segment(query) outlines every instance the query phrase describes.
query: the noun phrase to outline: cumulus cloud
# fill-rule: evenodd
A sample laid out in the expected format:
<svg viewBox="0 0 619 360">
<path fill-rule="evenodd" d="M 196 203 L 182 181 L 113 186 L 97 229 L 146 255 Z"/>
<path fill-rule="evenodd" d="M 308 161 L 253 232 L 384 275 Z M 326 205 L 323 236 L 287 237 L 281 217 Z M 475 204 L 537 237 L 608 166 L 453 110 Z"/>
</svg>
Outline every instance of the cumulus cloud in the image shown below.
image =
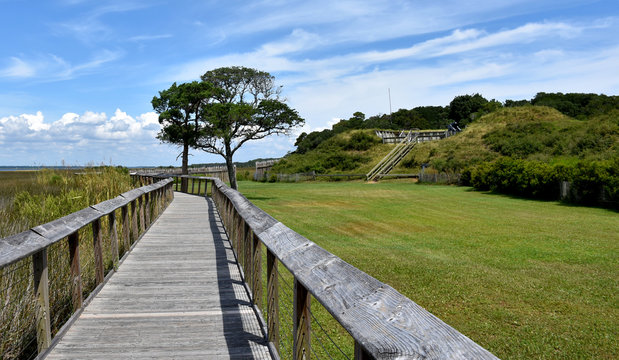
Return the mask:
<svg viewBox="0 0 619 360">
<path fill-rule="evenodd" d="M 75 113 L 66 113 L 59 119 L 50 123 L 45 123 L 43 114 L 39 111 L 35 114 L 25 114 L 0 118 L 0 140 L 6 147 L 15 144 L 68 143 L 81 146 L 93 143 L 115 145 L 122 143 L 151 143 L 156 142 L 155 137 L 159 130 L 158 115 L 152 112 L 133 117 L 117 108 L 113 116 L 109 117 L 104 112 L 98 113 L 88 111 L 80 115 Z"/>
</svg>

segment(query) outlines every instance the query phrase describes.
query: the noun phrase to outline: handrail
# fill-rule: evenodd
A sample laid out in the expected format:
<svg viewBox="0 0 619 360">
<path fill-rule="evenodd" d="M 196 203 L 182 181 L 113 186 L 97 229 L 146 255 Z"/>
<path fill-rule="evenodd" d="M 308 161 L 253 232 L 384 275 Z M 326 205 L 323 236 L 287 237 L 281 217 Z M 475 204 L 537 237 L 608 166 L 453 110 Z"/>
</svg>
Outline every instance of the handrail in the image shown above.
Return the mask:
<svg viewBox="0 0 619 360">
<path fill-rule="evenodd" d="M 23 232 L 0 239 L 0 268 L 4 267 L 23 259 L 59 241 L 96 220 L 116 210 L 125 206 L 146 194 L 164 187 L 171 183 L 173 179 L 165 179 L 156 184 L 147 185 L 129 191 L 122 194 L 117 197 L 83 209 L 45 224 L 37 226 Z"/>
<path fill-rule="evenodd" d="M 278 289 L 276 272 L 277 262 L 281 262 L 294 277 L 293 358 L 299 359 L 310 352 L 309 328 L 311 321 L 308 316 L 310 304 L 308 292 L 347 330 L 355 341 L 355 359 L 496 359 L 495 356 L 393 288 L 347 263 L 289 228 L 256 206 L 240 193 L 214 178 L 201 177 L 197 179 L 212 182 L 211 193 L 238 258 L 246 273 L 245 278 L 253 294 L 252 302 L 261 301 L 262 283 L 260 245 L 264 244 L 267 249 L 267 293 L 276 295 L 268 297 L 267 312 L 268 316 L 267 333 L 270 343 L 277 348 L 279 343 L 278 322 L 279 307 L 277 297 Z"/>
<path fill-rule="evenodd" d="M 88 207 L 63 217 L 0 240 L 0 269 L 32 257 L 32 277 L 34 281 L 35 308 L 36 314 L 35 320 L 38 354 L 44 353 L 51 346 L 50 307 L 50 289 L 48 277 L 48 247 L 66 238 L 68 242 L 70 264 L 73 310 L 74 315 L 83 305 L 82 283 L 79 254 L 79 230 L 92 224 L 94 253 L 95 283 L 94 293 L 96 293 L 104 281 L 104 262 L 102 248 L 103 231 L 100 219 L 107 215 L 114 267 L 119 263 L 119 240 L 117 234 L 116 210 L 121 209 L 122 242 L 126 251 L 150 225 L 151 221 L 167 206 L 173 197 L 172 186 L 173 179 L 165 179 L 124 193 L 114 198 Z M 147 182 L 153 182 L 151 177 Z M 131 210 L 131 221 L 129 215 Z"/>
</svg>

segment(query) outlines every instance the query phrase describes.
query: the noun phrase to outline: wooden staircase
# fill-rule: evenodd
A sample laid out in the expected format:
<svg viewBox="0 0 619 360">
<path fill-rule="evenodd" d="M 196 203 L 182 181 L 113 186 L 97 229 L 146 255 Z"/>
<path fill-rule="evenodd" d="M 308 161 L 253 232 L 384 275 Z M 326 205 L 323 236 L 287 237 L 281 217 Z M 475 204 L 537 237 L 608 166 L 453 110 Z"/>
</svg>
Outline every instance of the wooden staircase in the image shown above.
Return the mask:
<svg viewBox="0 0 619 360">
<path fill-rule="evenodd" d="M 413 148 L 417 143 L 418 134 L 410 130 L 407 135 L 403 138 L 401 142 L 396 145 L 392 151 L 388 154 L 371 170 L 366 175 L 366 181 L 375 181 L 379 180 L 393 169 Z"/>
</svg>

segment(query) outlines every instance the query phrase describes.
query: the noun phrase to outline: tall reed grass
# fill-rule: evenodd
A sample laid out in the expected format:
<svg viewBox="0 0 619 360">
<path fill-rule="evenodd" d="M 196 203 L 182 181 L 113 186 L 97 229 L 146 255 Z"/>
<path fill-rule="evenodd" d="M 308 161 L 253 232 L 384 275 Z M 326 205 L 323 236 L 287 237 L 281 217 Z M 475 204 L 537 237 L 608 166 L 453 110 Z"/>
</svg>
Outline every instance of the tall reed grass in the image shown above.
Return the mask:
<svg viewBox="0 0 619 360">
<path fill-rule="evenodd" d="M 118 195 L 131 189 L 131 180 L 126 169 L 109 167 L 84 169 L 79 172 L 58 170 L 44 170 L 33 172 L 0 173 L 0 237 L 5 237 L 69 214 Z M 34 327 L 35 307 L 32 278 L 32 261 L 28 258 L 0 269 L 0 354 L 1 359 L 31 359 L 37 356 L 36 331 Z M 66 241 L 61 241 L 48 247 L 48 261 L 52 336 L 56 334 L 73 312 L 72 304 L 68 246 Z M 92 228 L 88 226 L 79 230 L 80 242 L 80 264 L 84 296 L 88 295 L 95 287 L 94 272 L 94 256 L 92 246 Z M 103 255 L 106 274 L 113 268 L 110 233 L 104 230 Z M 108 229 L 108 220 L 105 216 L 101 222 L 102 229 Z M 121 246 L 121 254 L 127 251 Z"/>
</svg>

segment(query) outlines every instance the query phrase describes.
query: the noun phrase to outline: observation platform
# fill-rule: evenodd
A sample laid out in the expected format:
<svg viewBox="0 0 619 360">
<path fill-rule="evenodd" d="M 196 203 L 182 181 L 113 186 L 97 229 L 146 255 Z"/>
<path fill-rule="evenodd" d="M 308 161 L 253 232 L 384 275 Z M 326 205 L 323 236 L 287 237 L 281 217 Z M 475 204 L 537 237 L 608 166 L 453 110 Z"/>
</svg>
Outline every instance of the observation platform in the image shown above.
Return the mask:
<svg viewBox="0 0 619 360">
<path fill-rule="evenodd" d="M 45 359 L 111 359 L 120 358 L 143 359 L 169 359 L 182 358 L 205 359 L 271 359 L 266 339 L 245 287 L 231 246 L 215 206 L 210 198 L 176 192 L 173 201 L 144 235 L 110 278 L 48 355 Z"/>
</svg>

